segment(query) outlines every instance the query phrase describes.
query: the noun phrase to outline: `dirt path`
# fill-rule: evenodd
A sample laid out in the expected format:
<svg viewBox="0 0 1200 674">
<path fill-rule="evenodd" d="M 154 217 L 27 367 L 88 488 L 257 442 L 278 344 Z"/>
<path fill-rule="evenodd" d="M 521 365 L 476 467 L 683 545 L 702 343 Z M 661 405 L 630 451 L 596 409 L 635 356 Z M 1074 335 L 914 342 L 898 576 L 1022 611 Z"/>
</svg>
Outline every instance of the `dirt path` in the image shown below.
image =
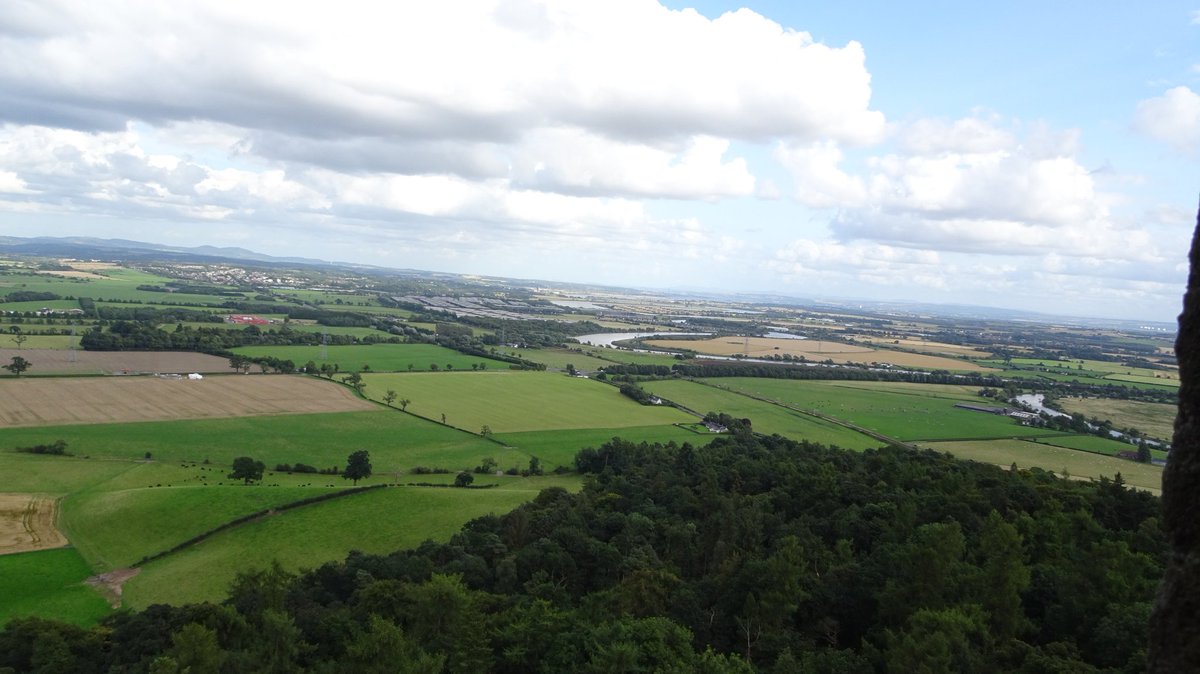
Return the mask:
<svg viewBox="0 0 1200 674">
<path fill-rule="evenodd" d="M 44 495 L 21 493 L 0 494 L 0 554 L 8 554 L 61 547 L 67 544 L 66 539 L 56 526 L 57 503 L 55 499 Z"/>
<path fill-rule="evenodd" d="M 141 572 L 141 568 L 120 568 L 88 578 L 85 583 L 96 588 L 109 602 L 113 608 L 119 608 L 121 604 L 124 583 Z"/>
</svg>

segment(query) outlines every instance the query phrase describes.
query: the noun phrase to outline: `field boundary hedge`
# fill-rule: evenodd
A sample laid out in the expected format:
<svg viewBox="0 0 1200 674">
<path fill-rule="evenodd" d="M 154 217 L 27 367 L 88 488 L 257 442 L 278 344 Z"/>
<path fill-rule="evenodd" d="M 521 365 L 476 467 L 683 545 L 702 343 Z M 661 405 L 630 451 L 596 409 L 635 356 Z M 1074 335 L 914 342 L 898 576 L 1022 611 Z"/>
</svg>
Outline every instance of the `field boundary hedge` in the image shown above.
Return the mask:
<svg viewBox="0 0 1200 674">
<path fill-rule="evenodd" d="M 131 566 L 139 567 L 195 545 L 221 532 L 273 514 L 325 501 L 357 494 L 390 486 L 386 484 L 378 484 L 330 492 L 258 511 L 229 521 L 186 540 L 166 550 L 144 557 Z"/>
</svg>

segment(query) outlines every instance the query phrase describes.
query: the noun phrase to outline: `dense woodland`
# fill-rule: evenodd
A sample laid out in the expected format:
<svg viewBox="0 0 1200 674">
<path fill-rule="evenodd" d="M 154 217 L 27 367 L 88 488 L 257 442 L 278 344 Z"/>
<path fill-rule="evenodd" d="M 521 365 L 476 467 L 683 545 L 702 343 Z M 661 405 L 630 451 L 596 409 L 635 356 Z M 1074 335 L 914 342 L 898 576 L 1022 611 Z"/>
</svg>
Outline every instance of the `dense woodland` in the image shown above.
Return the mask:
<svg viewBox="0 0 1200 674">
<path fill-rule="evenodd" d="M 1164 567 L 1165 541 L 1159 526 L 1160 499 L 1110 480 L 1094 484 L 1063 480 L 1040 470 L 1007 471 L 931 453 L 890 448 L 857 453 L 739 431 L 702 448 L 613 442 L 578 453 L 576 467 L 590 476 L 580 494 L 552 488 L 510 514 L 474 519 L 446 544 L 433 543 L 383 556 L 356 555 L 296 577 L 276 569 L 245 571 L 222 605 L 162 606 L 115 615 L 91 631 L 34 618 L 13 620 L 0 633 L 0 666 L 20 672 L 869 672 L 1134 672 L 1143 670 L 1150 600 Z"/>
</svg>

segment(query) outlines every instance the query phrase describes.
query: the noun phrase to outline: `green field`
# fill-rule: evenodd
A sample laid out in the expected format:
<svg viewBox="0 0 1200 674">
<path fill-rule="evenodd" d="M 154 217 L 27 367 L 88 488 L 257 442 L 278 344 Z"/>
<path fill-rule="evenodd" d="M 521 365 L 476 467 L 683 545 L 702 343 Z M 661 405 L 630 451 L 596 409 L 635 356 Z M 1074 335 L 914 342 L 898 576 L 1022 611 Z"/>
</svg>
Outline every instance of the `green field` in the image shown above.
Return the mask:
<svg viewBox="0 0 1200 674">
<path fill-rule="evenodd" d="M 478 478 L 477 484 L 500 483 L 502 487 L 476 490 L 408 487 L 379 489 L 299 508 L 222 532 L 202 543 L 146 565 L 141 573 L 125 585 L 125 603 L 138 609 L 153 603 L 178 603 L 220 599 L 237 571 L 265 567 L 277 559 L 285 568 L 293 571 L 344 558 L 352 550 L 378 554 L 416 545 L 428 539 L 445 540 L 469 520 L 491 513 L 502 514 L 533 498 L 541 488 L 556 485 L 577 488 L 579 478 L 546 476 L 542 478 Z"/>
<path fill-rule="evenodd" d="M 269 468 L 279 463 L 304 463 L 318 467 L 343 466 L 348 453 L 361 449 L 369 450 L 376 472 L 405 471 L 416 465 L 439 466 L 456 469 L 474 467 L 482 457 L 493 456 L 504 465 L 527 462 L 527 457 L 492 442 L 397 411 L 382 408 L 378 411 L 109 424 L 98 424 L 0 429 L 0 449 L 66 440 L 72 453 L 92 456 L 91 463 L 101 463 L 98 457 L 140 460 L 149 451 L 158 462 L 209 461 L 215 466 L 227 468 L 237 456 L 249 455 L 266 463 Z M 16 458 L 42 458 L 44 469 L 52 469 L 54 460 L 82 466 L 87 460 L 67 457 L 35 457 L 0 451 L 1 462 Z M 6 488 L 11 491 L 46 491 L 57 494 L 68 490 L 39 487 L 38 478 L 17 477 L 31 489 Z M 45 476 L 47 480 L 63 482 L 55 476 Z"/>
<path fill-rule="evenodd" d="M 440 419 L 444 415 L 447 424 L 476 433 L 486 424 L 495 433 L 558 429 L 605 428 L 663 425 L 692 420 L 688 415 L 672 408 L 641 405 L 620 394 L 616 387 L 586 379 L 545 372 L 490 371 L 484 372 L 403 374 L 399 375 L 369 374 L 365 376 L 368 396 L 379 401 L 389 389 L 410 400 L 409 411 L 431 419 Z"/>
<path fill-rule="evenodd" d="M 963 387 L 930 387 L 918 384 L 903 386 L 888 384 L 877 387 L 864 387 L 859 384 L 848 386 L 836 381 L 796 381 L 773 379 L 735 378 L 716 378 L 707 382 L 807 410 L 815 410 L 880 434 L 906 441 L 943 439 L 996 438 L 1049 435 L 1054 433 L 1043 429 L 1022 426 L 1012 418 L 953 407 L 958 402 L 988 406 L 995 404 L 975 396 L 969 395 Z"/>
<path fill-rule="evenodd" d="M 110 490 L 103 484 L 64 500 L 62 516 L 65 532 L 80 553 L 97 573 L 132 565 L 143 558 L 165 550 L 238 517 L 335 490 L 327 488 L 297 487 L 231 486 L 226 479 L 227 486 L 154 488 L 144 487 Z M 219 474 L 224 475 L 228 469 L 222 466 Z M 324 481 L 330 476 L 319 476 Z"/>
<path fill-rule="evenodd" d="M 593 371 L 612 364 L 612 362 L 563 348 L 522 349 L 498 348 L 497 351 L 502 354 L 514 356 L 537 363 L 541 363 L 552 369 L 565 370 L 568 363 L 581 370 Z"/>
<path fill-rule="evenodd" d="M 367 345 L 330 345 L 326 347 L 328 356 L 325 360 L 320 359 L 322 346 L 264 346 L 240 347 L 232 350 L 238 354 L 251 357 L 273 356 L 285 360 L 291 360 L 299 367 L 311 360 L 319 366 L 325 363 L 338 366 L 341 373 L 361 371 L 365 365 L 375 372 L 400 372 L 413 371 L 430 371 L 432 365 L 436 365 L 439 370 L 444 370 L 448 365 L 457 370 L 471 370 L 473 365 L 486 364 L 487 369 L 507 369 L 510 363 L 474 356 L 468 356 L 444 347 L 430 344 L 371 344 Z"/>
<path fill-rule="evenodd" d="M 80 340 L 80 336 L 72 337 L 68 335 L 25 335 L 26 339 L 21 345 L 19 349 L 55 349 L 64 350 L 69 348 L 73 345 L 78 347 Z M 0 348 L 9 349 L 17 349 L 17 344 L 13 340 L 14 334 L 0 336 Z"/>
<path fill-rule="evenodd" d="M 0 556 L 0 626 L 15 617 L 34 616 L 57 619 L 88 627 L 112 611 L 100 592 L 82 583 L 94 574 L 77 551 L 70 547 Z"/>
<path fill-rule="evenodd" d="M 497 434 L 497 439 L 526 453 L 537 457 L 550 466 L 562 465 L 573 468 L 575 454 L 584 447 L 597 447 L 616 437 L 635 442 L 667 443 L 673 441 L 679 444 L 687 442 L 697 445 L 706 444 L 718 435 L 707 433 L 701 434 L 673 425 L 660 425 L 656 426 L 540 431 Z"/>
<path fill-rule="evenodd" d="M 0 295 L 17 290 L 55 293 L 62 296 L 87 297 L 95 299 L 143 302 L 154 304 L 218 304 L 233 299 L 228 296 L 169 293 L 138 290 L 137 285 L 164 285 L 172 279 L 125 268 L 102 269 L 95 273 L 106 278 L 66 278 L 37 274 L 0 276 Z M 78 308 L 77 302 L 64 300 L 70 303 L 67 308 Z M 42 303 L 43 306 L 55 306 L 50 303 Z"/>
<path fill-rule="evenodd" d="M 687 407 L 702 415 L 711 412 L 723 412 L 739 418 L 751 418 L 754 431 L 766 434 L 778 434 L 791 438 L 837 446 L 849 449 L 863 449 L 881 446 L 881 442 L 868 436 L 830 422 L 739 394 L 688 381 L 666 380 L 643 383 L 643 389 Z"/>
<path fill-rule="evenodd" d="M 1014 463 L 1020 468 L 1038 467 L 1061 474 L 1068 474 L 1074 478 L 1098 479 L 1102 476 L 1112 478 L 1119 472 L 1128 485 L 1157 493 L 1161 492 L 1162 468 L 1101 455 L 1021 440 L 993 440 L 989 441 L 956 441 L 921 443 L 921 446 L 941 452 L 948 452 L 959 458 L 994 464 L 1007 467 Z"/>
<path fill-rule="evenodd" d="M 1115 456 L 1122 451 L 1137 452 L 1137 446 L 1119 440 L 1089 435 L 1066 435 L 1039 439 L 1040 442 L 1066 448 Z M 1152 458 L 1166 459 L 1168 455 L 1166 451 L 1151 449 Z"/>
<path fill-rule="evenodd" d="M 1063 410 L 1072 413 L 1083 413 L 1086 417 L 1110 421 L 1117 429 L 1133 427 L 1152 437 L 1167 440 L 1172 439 L 1177 411 L 1177 406 L 1172 404 L 1099 398 L 1062 398 L 1058 400 Z"/>
</svg>

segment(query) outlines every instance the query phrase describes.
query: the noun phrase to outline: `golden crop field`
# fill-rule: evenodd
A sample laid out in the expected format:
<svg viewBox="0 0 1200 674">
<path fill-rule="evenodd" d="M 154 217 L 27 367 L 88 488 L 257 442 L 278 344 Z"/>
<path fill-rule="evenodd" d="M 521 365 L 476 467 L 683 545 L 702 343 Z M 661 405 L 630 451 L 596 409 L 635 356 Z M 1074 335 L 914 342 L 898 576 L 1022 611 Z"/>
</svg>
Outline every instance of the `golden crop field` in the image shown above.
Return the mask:
<svg viewBox="0 0 1200 674">
<path fill-rule="evenodd" d="M 354 396 L 348 389 L 332 383 L 301 376 L 277 375 L 230 375 L 196 380 L 151 377 L 11 378 L 0 380 L 0 426 L 9 427 L 89 423 L 103 423 L 369 410 L 375 406 Z"/>
<path fill-rule="evenodd" d="M 977 371 L 986 371 L 990 369 L 972 362 L 941 356 L 894 351 L 829 341 L 755 337 L 721 337 L 705 340 L 647 340 L 646 344 L 662 348 L 689 349 L 705 354 L 725 356 L 744 354 L 749 357 L 760 358 L 786 354 L 805 357 L 810 360 L 817 361 L 831 360 L 835 363 L 887 363 L 901 367 Z"/>
<path fill-rule="evenodd" d="M 60 547 L 67 544 L 67 540 L 56 527 L 56 517 L 57 511 L 55 499 L 44 495 L 15 493 L 0 493 L 0 555 Z"/>
</svg>

